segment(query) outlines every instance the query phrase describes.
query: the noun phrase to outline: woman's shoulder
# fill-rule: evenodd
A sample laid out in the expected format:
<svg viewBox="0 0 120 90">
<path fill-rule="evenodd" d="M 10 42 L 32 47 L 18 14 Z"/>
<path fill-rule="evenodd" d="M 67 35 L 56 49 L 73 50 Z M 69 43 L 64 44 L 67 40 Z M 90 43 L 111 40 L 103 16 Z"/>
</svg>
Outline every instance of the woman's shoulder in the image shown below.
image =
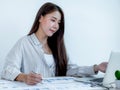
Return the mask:
<svg viewBox="0 0 120 90">
<path fill-rule="evenodd" d="M 31 44 L 31 43 L 36 45 L 37 43 L 37 45 L 40 44 L 40 43 L 34 33 L 30 35 L 26 35 L 22 37 L 18 40 L 16 44 L 18 45 L 16 46 L 25 46 L 29 44 Z"/>
<path fill-rule="evenodd" d="M 26 35 L 22 36 L 22 37 L 18 39 L 17 43 L 22 43 L 24 42 L 28 39 L 28 35 Z"/>
<path fill-rule="evenodd" d="M 34 33 L 30 35 L 25 35 L 20 38 L 19 38 L 18 42 L 23 42 L 27 41 L 31 38 L 34 37 Z"/>
<path fill-rule="evenodd" d="M 25 35 L 21 37 L 16 41 L 15 46 L 22 46 L 26 44 L 27 43 L 28 43 L 30 37 L 28 36 L 30 35 Z"/>
</svg>

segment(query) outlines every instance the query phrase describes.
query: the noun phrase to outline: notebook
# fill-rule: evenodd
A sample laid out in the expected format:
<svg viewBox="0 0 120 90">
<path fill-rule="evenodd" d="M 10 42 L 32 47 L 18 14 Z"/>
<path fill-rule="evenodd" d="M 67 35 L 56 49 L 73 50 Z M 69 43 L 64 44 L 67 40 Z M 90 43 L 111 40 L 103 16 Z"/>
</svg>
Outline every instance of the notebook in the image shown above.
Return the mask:
<svg viewBox="0 0 120 90">
<path fill-rule="evenodd" d="M 103 82 L 103 86 L 108 87 L 115 87 L 115 79 L 116 79 L 114 74 L 116 70 L 120 70 L 120 52 L 111 52 L 111 53 L 108 64 L 105 75 L 104 76 L 102 84 Z"/>
</svg>

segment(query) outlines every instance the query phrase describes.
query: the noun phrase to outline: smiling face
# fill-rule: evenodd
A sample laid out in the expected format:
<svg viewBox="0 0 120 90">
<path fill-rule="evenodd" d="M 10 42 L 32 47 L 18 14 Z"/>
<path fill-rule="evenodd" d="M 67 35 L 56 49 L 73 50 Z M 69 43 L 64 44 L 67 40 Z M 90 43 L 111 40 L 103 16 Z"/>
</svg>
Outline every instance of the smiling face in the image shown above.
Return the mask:
<svg viewBox="0 0 120 90">
<path fill-rule="evenodd" d="M 61 19 L 61 15 L 58 11 L 54 11 L 54 12 L 44 15 L 46 16 L 41 16 L 40 21 L 39 19 L 40 24 L 39 28 L 40 27 L 39 31 L 40 29 L 45 35 L 49 37 L 53 35 L 59 28 L 59 24 Z"/>
</svg>

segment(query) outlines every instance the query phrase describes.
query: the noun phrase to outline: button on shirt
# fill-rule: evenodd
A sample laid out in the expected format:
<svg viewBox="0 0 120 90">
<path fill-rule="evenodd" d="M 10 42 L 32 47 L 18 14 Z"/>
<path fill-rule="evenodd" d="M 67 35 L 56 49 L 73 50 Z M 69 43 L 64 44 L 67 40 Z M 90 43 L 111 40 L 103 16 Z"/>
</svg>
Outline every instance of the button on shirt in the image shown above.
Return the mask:
<svg viewBox="0 0 120 90">
<path fill-rule="evenodd" d="M 49 57 L 44 54 L 41 43 L 39 41 L 34 33 L 32 35 L 28 35 L 23 37 L 19 40 L 18 41 L 9 52 L 5 59 L 5 64 L 3 68 L 2 75 L 1 77 L 8 80 L 14 80 L 20 73 L 24 73 L 27 74 L 33 71 L 42 75 L 42 77 L 54 77 L 55 75 L 55 63 L 53 63 L 54 61 L 51 57 L 52 55 Z M 84 66 L 80 67 L 74 64 L 70 63 L 70 61 L 68 61 L 68 65 L 67 74 L 69 76 L 76 76 L 91 75 L 95 74 L 93 67 L 94 66 Z M 51 59 L 50 63 L 49 60 L 49 59 Z"/>
</svg>

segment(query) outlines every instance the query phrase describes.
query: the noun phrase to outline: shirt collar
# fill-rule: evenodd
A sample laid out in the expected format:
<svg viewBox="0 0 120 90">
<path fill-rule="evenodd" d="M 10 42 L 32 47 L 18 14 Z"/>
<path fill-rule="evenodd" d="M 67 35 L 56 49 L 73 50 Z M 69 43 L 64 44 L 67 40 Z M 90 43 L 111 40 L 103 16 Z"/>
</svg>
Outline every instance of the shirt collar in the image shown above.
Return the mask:
<svg viewBox="0 0 120 90">
<path fill-rule="evenodd" d="M 43 45 L 41 43 L 36 36 L 35 33 L 31 34 L 30 37 L 31 39 L 35 45 Z"/>
</svg>

